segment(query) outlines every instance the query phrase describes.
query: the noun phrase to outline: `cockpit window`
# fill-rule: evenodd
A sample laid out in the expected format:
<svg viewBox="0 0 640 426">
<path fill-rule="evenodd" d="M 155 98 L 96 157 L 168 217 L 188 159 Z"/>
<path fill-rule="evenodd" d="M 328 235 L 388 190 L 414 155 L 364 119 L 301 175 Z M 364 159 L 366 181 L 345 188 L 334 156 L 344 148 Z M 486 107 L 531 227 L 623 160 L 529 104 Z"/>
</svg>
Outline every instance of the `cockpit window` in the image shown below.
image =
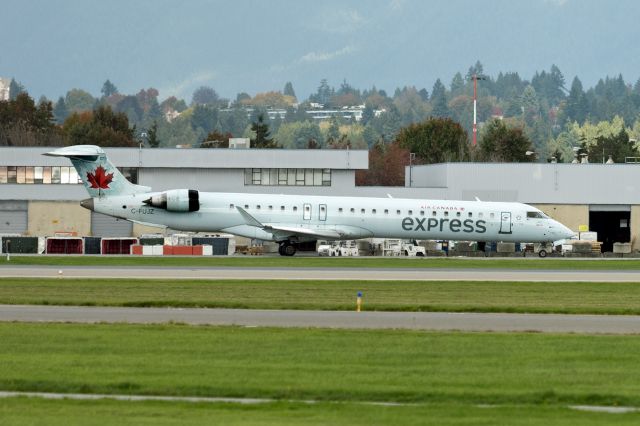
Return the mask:
<svg viewBox="0 0 640 426">
<path fill-rule="evenodd" d="M 528 212 L 527 213 L 527 218 L 546 219 L 547 217 L 542 212 L 536 211 L 530 211 Z"/>
</svg>

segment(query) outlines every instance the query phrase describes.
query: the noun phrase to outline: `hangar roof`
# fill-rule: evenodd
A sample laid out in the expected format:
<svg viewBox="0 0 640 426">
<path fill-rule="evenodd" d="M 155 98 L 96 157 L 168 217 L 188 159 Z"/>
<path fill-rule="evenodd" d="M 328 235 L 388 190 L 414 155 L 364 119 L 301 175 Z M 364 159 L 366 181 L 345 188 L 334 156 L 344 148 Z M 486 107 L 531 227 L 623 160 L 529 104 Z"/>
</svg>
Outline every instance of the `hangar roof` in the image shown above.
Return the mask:
<svg viewBox="0 0 640 426">
<path fill-rule="evenodd" d="M 214 149 L 145 148 L 141 149 L 131 148 L 115 148 L 105 147 L 104 149 L 112 163 L 119 167 L 188 168 L 219 168 L 223 169 L 252 168 L 324 168 L 350 170 L 368 169 L 368 150 L 344 150 L 330 149 L 312 150 L 302 149 L 298 150 L 276 149 L 230 149 L 226 148 Z M 45 157 L 41 154 L 57 149 L 54 147 L 0 147 L 0 166 L 65 166 L 70 165 L 66 158 Z"/>
<path fill-rule="evenodd" d="M 473 200 L 477 197 L 484 201 L 514 201 L 528 203 L 573 204 L 640 204 L 640 164 L 601 164 L 539 163 L 442 163 L 409 167 L 405 169 L 406 186 L 424 188 L 426 193 L 435 192 L 449 199 Z"/>
</svg>

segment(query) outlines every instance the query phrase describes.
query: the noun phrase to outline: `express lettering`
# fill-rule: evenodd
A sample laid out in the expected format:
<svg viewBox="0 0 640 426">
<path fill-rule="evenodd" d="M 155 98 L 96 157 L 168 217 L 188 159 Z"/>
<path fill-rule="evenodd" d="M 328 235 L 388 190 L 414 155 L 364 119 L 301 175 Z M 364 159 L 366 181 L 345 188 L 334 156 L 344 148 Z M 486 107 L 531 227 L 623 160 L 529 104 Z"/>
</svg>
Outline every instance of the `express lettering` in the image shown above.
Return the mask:
<svg viewBox="0 0 640 426">
<path fill-rule="evenodd" d="M 410 217 L 406 217 L 402 219 L 401 225 L 403 230 L 408 231 L 426 231 L 424 232 L 436 231 L 443 232 L 447 230 L 455 233 L 459 232 L 468 233 L 486 233 L 486 221 L 482 220 L 475 221 L 471 219 L 467 219 L 463 221 L 458 219 L 414 218 Z"/>
</svg>

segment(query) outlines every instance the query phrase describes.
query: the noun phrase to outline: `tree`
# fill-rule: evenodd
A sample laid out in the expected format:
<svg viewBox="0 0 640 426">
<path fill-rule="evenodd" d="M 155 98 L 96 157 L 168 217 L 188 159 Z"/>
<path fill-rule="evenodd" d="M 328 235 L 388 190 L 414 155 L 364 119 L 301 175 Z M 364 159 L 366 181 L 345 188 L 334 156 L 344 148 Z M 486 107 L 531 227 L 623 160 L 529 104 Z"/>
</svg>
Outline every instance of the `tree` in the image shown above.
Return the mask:
<svg viewBox="0 0 640 426">
<path fill-rule="evenodd" d="M 337 141 L 340 136 L 340 133 L 339 124 L 337 119 L 334 115 L 330 120 L 330 125 L 327 131 L 326 140 L 326 144 L 328 145 L 333 142 Z"/>
<path fill-rule="evenodd" d="M 401 146 L 416 154 L 420 161 L 425 164 L 455 161 L 467 161 L 469 158 L 469 147 L 467 139 L 467 134 L 460 124 L 448 118 L 431 118 L 420 123 L 413 124 L 400 130 L 397 139 Z"/>
<path fill-rule="evenodd" d="M 65 99 L 65 103 L 69 112 L 91 111 L 93 108 L 96 102 L 92 95 L 85 91 L 80 89 L 72 89 L 67 92 Z"/>
<path fill-rule="evenodd" d="M 202 86 L 194 91 L 192 99 L 191 105 L 210 105 L 217 106 L 221 99 L 217 93 L 213 88 L 206 86 Z"/>
<path fill-rule="evenodd" d="M 125 147 L 137 147 L 138 143 L 134 136 L 134 130 L 129 127 L 128 119 L 126 114 L 121 112 L 115 112 L 108 106 L 103 105 L 92 111 L 78 112 L 71 114 L 63 124 L 63 131 L 69 145 L 82 145 L 86 144 L 91 145 Z"/>
<path fill-rule="evenodd" d="M 292 97 L 295 101 L 297 99 L 291 82 L 287 82 L 284 87 L 283 94 L 286 96 Z"/>
<path fill-rule="evenodd" d="M 527 156 L 526 152 L 532 150 L 532 143 L 525 134 L 522 128 L 509 128 L 500 120 L 493 120 L 485 126 L 481 140 L 479 144 L 479 158 L 481 161 L 502 162 L 528 162 L 532 160 L 532 156 Z"/>
<path fill-rule="evenodd" d="M 458 71 L 453 78 L 451 84 L 451 93 L 452 97 L 454 97 L 463 94 L 465 86 L 465 83 L 462 76 Z"/>
<path fill-rule="evenodd" d="M 369 151 L 369 168 L 366 170 L 356 170 L 356 185 L 363 186 L 404 186 L 405 167 L 409 164 L 409 151 L 400 144 L 397 140 L 389 144 L 382 142 L 376 143 Z"/>
<path fill-rule="evenodd" d="M 114 94 L 118 94 L 118 90 L 114 84 L 108 79 L 104 82 L 104 83 L 102 87 L 101 92 L 102 93 L 104 98 L 107 98 Z"/>
<path fill-rule="evenodd" d="M 229 148 L 229 139 L 233 137 L 233 135 L 229 133 L 224 134 L 218 131 L 214 131 L 207 134 L 207 135 L 199 147 L 204 148 Z"/>
<path fill-rule="evenodd" d="M 261 114 L 257 117 L 257 121 L 252 123 L 251 129 L 255 134 L 255 138 L 251 138 L 251 146 L 254 148 L 277 148 L 278 146 L 274 139 L 270 137 L 269 125 L 264 121 L 264 116 L 265 115 Z"/>
<path fill-rule="evenodd" d="M 193 110 L 191 117 L 191 123 L 194 129 L 194 130 L 201 129 L 203 134 L 206 134 L 214 130 L 218 124 L 218 109 L 210 105 L 200 104 L 196 104 Z"/>
<path fill-rule="evenodd" d="M 564 110 L 564 114 L 566 121 L 573 122 L 577 122 L 580 124 L 584 123 L 588 113 L 588 106 L 587 99 L 581 82 L 576 75 L 573 81 L 571 87 Z"/>
<path fill-rule="evenodd" d="M 53 113 L 55 120 L 56 124 L 61 125 L 69 115 L 69 111 L 68 110 L 63 97 L 59 97 L 59 98 L 55 105 L 53 109 Z"/>
<path fill-rule="evenodd" d="M 450 116 L 450 111 L 448 107 L 446 95 L 446 90 L 440 79 L 437 79 L 435 83 L 433 88 L 431 97 L 432 107 L 432 116 L 439 118 L 444 118 Z"/>
<path fill-rule="evenodd" d="M 10 80 L 9 93 L 10 100 L 15 100 L 18 96 L 20 94 L 25 92 L 25 89 L 23 85 L 19 83 L 13 78 Z"/>
<path fill-rule="evenodd" d="M 158 138 L 158 125 L 156 121 L 154 121 L 147 131 L 147 141 L 148 145 L 152 148 L 158 148 L 160 144 L 160 140 Z"/>
<path fill-rule="evenodd" d="M 582 149 L 586 149 L 590 162 L 597 163 L 602 163 L 608 160 L 610 155 L 615 163 L 625 163 L 625 157 L 637 157 L 640 155 L 633 142 L 629 137 L 624 127 L 617 135 L 605 136 L 598 136 L 595 143 L 588 147 L 583 143 Z"/>
</svg>

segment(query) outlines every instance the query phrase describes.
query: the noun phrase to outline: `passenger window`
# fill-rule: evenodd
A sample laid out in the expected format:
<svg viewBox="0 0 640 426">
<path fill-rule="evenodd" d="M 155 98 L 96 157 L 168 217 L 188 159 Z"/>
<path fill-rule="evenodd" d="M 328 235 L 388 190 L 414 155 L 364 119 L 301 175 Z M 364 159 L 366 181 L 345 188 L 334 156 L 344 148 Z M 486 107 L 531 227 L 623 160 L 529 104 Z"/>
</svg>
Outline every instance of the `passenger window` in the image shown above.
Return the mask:
<svg viewBox="0 0 640 426">
<path fill-rule="evenodd" d="M 283 212 L 285 210 L 285 206 L 281 206 L 280 210 L 281 209 Z"/>
<path fill-rule="evenodd" d="M 343 208 L 341 207 L 337 210 L 341 213 L 343 212 Z"/>
<path fill-rule="evenodd" d="M 229 207 L 231 209 L 235 208 L 234 207 L 234 204 L 230 204 Z"/>
<path fill-rule="evenodd" d="M 449 212 L 447 211 L 445 211 L 444 214 L 445 217 L 448 217 L 449 216 Z"/>
<path fill-rule="evenodd" d="M 473 213 L 472 212 L 468 212 L 468 216 L 469 218 L 473 217 Z"/>
<path fill-rule="evenodd" d="M 365 213 L 365 209 L 363 209 L 365 208 L 361 209 L 361 214 L 364 214 Z"/>
<path fill-rule="evenodd" d="M 460 217 L 461 215 L 461 213 L 460 212 L 456 212 L 456 217 Z"/>
<path fill-rule="evenodd" d="M 412 215 L 413 213 L 413 211 L 412 210 L 408 210 L 408 215 Z"/>
<path fill-rule="evenodd" d="M 271 206 L 270 204 L 268 207 L 269 210 L 272 210 L 273 208 L 272 204 Z"/>
<path fill-rule="evenodd" d="M 482 218 L 483 217 L 483 213 L 481 211 L 478 215 L 479 218 Z"/>
<path fill-rule="evenodd" d="M 351 213 L 355 213 L 355 209 L 353 208 L 351 208 L 350 211 Z"/>
<path fill-rule="evenodd" d="M 420 215 L 423 216 L 424 216 L 425 212 L 424 211 L 420 211 Z"/>
<path fill-rule="evenodd" d="M 297 206 L 294 206 L 293 209 L 293 211 L 297 211 Z"/>
<path fill-rule="evenodd" d="M 372 214 L 376 214 L 376 209 L 372 209 Z"/>
<path fill-rule="evenodd" d="M 388 209 L 385 209 L 384 212 L 386 214 L 388 214 L 389 210 L 388 212 Z"/>
<path fill-rule="evenodd" d="M 490 217 L 492 220 L 495 216 L 494 213 L 490 213 Z"/>
<path fill-rule="evenodd" d="M 244 208 L 247 209 L 249 208 L 249 205 L 245 204 Z"/>
<path fill-rule="evenodd" d="M 401 214 L 401 210 L 397 210 L 397 214 L 400 215 Z"/>
<path fill-rule="evenodd" d="M 257 205 L 256 208 L 258 210 L 262 207 L 259 205 Z"/>
<path fill-rule="evenodd" d="M 437 216 L 437 212 L 436 211 L 432 211 L 432 216 L 435 217 Z"/>
</svg>

